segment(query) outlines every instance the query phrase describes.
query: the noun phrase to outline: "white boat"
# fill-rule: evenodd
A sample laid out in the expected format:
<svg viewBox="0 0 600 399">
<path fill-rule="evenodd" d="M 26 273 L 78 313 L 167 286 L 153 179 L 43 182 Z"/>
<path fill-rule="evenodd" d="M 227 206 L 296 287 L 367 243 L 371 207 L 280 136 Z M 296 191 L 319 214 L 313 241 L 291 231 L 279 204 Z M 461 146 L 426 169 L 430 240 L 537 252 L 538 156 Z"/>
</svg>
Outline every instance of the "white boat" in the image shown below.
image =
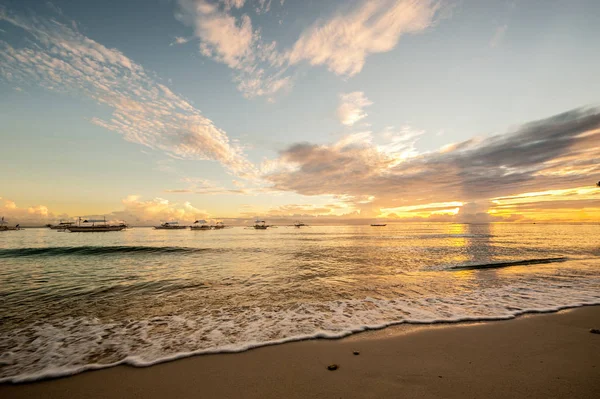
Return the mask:
<svg viewBox="0 0 600 399">
<path fill-rule="evenodd" d="M 14 226 L 9 226 L 7 222 L 5 220 L 3 216 L 0 220 L 0 231 L 12 231 L 21 230 L 20 225 L 18 224 Z"/>
<path fill-rule="evenodd" d="M 208 223 L 204 220 L 196 220 L 192 226 L 190 226 L 190 229 L 193 230 L 210 230 L 211 228 L 211 226 L 207 224 Z"/>
<path fill-rule="evenodd" d="M 105 218 L 103 219 L 87 219 L 82 221 L 79 217 L 77 225 L 73 225 L 65 228 L 71 232 L 104 232 L 119 231 L 123 230 L 128 227 L 125 223 L 121 223 L 117 225 L 112 225 L 107 223 Z"/>
<path fill-rule="evenodd" d="M 188 226 L 179 225 L 178 221 L 172 221 L 170 222 L 165 222 L 163 223 L 159 226 L 155 226 L 154 229 L 174 230 L 180 230 L 188 228 L 186 227 Z"/>
</svg>

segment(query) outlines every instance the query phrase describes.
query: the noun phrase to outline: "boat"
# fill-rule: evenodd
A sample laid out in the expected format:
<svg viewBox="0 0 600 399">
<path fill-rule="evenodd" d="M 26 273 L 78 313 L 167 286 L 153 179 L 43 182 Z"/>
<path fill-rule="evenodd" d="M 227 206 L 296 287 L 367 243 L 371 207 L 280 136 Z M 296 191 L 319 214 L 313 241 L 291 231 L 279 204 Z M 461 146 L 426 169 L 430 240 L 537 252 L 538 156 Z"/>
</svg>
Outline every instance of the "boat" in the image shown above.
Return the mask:
<svg viewBox="0 0 600 399">
<path fill-rule="evenodd" d="M 63 231 L 67 229 L 67 228 L 75 225 L 75 223 L 73 222 L 66 222 L 60 221 L 59 224 L 55 225 L 47 225 L 50 229 Z"/>
<path fill-rule="evenodd" d="M 304 227 L 306 227 L 309 226 L 304 223 L 299 221 L 297 221 L 294 223 L 294 227 L 299 228 Z"/>
<path fill-rule="evenodd" d="M 20 225 L 18 224 L 14 226 L 9 226 L 7 222 L 5 220 L 3 216 L 0 220 L 0 231 L 12 231 L 21 230 Z"/>
<path fill-rule="evenodd" d="M 102 219 L 87 219 L 82 221 L 79 217 L 77 225 L 69 226 L 65 228 L 71 232 L 104 232 L 119 231 L 123 230 L 128 227 L 125 223 L 121 223 L 117 225 L 112 225 L 106 222 L 106 218 Z"/>
<path fill-rule="evenodd" d="M 387 226 L 387 224 L 371 224 L 372 227 L 383 227 Z"/>
<path fill-rule="evenodd" d="M 208 223 L 204 220 L 196 220 L 192 226 L 190 226 L 190 229 L 193 230 L 210 230 L 211 228 L 211 226 L 207 224 Z"/>
<path fill-rule="evenodd" d="M 215 222 L 217 223 L 211 227 L 214 229 L 224 229 L 226 227 L 224 223 L 220 221 L 219 222 Z"/>
<path fill-rule="evenodd" d="M 271 226 L 267 225 L 266 226 L 266 221 L 262 220 L 256 220 L 254 225 L 253 228 L 259 230 L 265 230 L 269 227 Z"/>
<path fill-rule="evenodd" d="M 173 221 L 171 222 L 165 222 L 163 223 L 159 226 L 155 226 L 154 229 L 174 230 L 180 230 L 188 228 L 186 227 L 188 226 L 179 225 L 177 221 Z"/>
</svg>

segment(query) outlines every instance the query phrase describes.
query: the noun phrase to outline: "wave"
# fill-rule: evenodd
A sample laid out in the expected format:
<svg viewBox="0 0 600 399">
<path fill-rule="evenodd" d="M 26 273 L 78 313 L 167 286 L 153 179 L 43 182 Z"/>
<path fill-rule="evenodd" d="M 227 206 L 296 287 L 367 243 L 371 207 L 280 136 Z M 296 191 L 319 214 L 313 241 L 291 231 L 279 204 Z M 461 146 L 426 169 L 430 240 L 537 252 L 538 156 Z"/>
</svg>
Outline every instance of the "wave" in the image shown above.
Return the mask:
<svg viewBox="0 0 600 399">
<path fill-rule="evenodd" d="M 0 249 L 0 258 L 29 257 L 77 256 L 111 255 L 114 254 L 165 254 L 188 253 L 196 253 L 208 251 L 211 249 L 203 248 L 181 247 L 169 246 L 80 246 L 78 247 L 37 247 L 10 249 Z"/>
<path fill-rule="evenodd" d="M 508 320 L 523 314 L 556 312 L 560 310 L 590 305 L 600 305 L 597 279 L 585 279 L 570 288 L 544 281 L 542 292 L 539 286 L 521 283 L 505 287 L 475 291 L 468 295 L 460 294 L 408 299 L 383 299 L 371 298 L 328 301 L 315 304 L 303 303 L 286 309 L 241 307 L 223 308 L 218 312 L 211 311 L 159 316 L 136 320 L 101 320 L 97 318 L 82 317 L 40 322 L 1 334 L 0 339 L 9 350 L 0 355 L 0 383 L 21 383 L 67 376 L 86 371 L 122 365 L 145 367 L 196 355 L 242 352 L 254 348 L 310 339 L 337 339 L 359 332 L 403 324 L 430 324 Z"/>
<path fill-rule="evenodd" d="M 127 365 L 142 368 L 195 356 L 217 354 L 239 353 L 262 347 L 278 345 L 287 343 L 317 339 L 340 339 L 361 332 L 379 330 L 389 327 L 405 324 L 412 325 L 427 325 L 498 321 L 509 320 L 528 314 L 540 314 L 553 313 L 564 310 L 588 306 L 600 306 L 600 301 L 592 301 L 540 309 L 515 310 L 512 314 L 504 315 L 476 317 L 469 316 L 438 319 L 418 320 L 408 320 L 396 321 L 375 325 L 356 326 L 348 330 L 336 332 L 324 331 L 319 331 L 312 334 L 293 336 L 261 342 L 249 342 L 241 344 L 217 348 L 202 349 L 184 352 L 179 352 L 148 360 L 136 355 L 129 355 L 121 360 L 110 363 L 94 363 L 53 368 L 48 368 L 41 371 L 0 378 L 0 384 L 20 384 L 65 377 L 78 374 L 87 371 L 98 370 L 123 365 Z"/>
<path fill-rule="evenodd" d="M 546 258 L 530 259 L 514 261 L 500 262 L 495 262 L 480 264 L 469 264 L 454 266 L 450 267 L 449 270 L 453 271 L 470 270 L 483 269 L 502 268 L 506 267 L 519 266 L 563 262 L 567 261 L 569 259 L 566 257 L 556 257 L 554 258 Z"/>
</svg>

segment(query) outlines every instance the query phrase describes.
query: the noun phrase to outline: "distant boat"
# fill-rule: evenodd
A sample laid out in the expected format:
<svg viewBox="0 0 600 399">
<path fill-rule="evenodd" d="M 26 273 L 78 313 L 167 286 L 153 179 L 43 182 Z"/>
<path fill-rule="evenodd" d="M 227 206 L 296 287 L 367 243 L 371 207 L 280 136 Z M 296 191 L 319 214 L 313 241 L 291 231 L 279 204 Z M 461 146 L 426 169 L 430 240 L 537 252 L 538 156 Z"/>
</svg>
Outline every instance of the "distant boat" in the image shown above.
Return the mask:
<svg viewBox="0 0 600 399">
<path fill-rule="evenodd" d="M 253 228 L 259 230 L 265 230 L 269 227 L 271 226 L 267 225 L 266 226 L 266 221 L 262 220 L 256 220 L 254 225 Z"/>
<path fill-rule="evenodd" d="M 304 223 L 299 221 L 296 221 L 294 224 L 294 226 L 297 228 L 306 227 L 309 226 Z"/>
<path fill-rule="evenodd" d="M 102 219 L 87 219 L 82 221 L 80 217 L 77 224 L 78 225 L 72 225 L 65 228 L 71 232 L 103 232 L 120 231 L 126 229 L 127 227 L 126 223 L 121 223 L 117 225 L 111 225 L 106 222 L 106 218 Z"/>
<path fill-rule="evenodd" d="M 20 225 L 18 224 L 14 226 L 9 226 L 7 222 L 5 220 L 3 216 L 0 220 L 0 231 L 12 231 L 21 230 Z"/>
<path fill-rule="evenodd" d="M 179 225 L 177 221 L 173 221 L 171 222 L 165 222 L 163 223 L 159 226 L 155 226 L 154 229 L 174 230 L 180 230 L 185 229 L 188 227 L 186 226 Z"/>
<path fill-rule="evenodd" d="M 76 224 L 73 222 L 64 222 L 60 221 L 59 224 L 55 225 L 48 225 L 49 228 L 55 230 L 60 230 L 64 231 L 65 230 L 69 227 L 73 226 Z"/>
<path fill-rule="evenodd" d="M 224 229 L 226 227 L 224 223 L 220 221 L 219 222 L 215 222 L 217 223 L 213 226 L 211 226 L 215 229 Z"/>
<path fill-rule="evenodd" d="M 196 220 L 192 226 L 190 226 L 190 229 L 193 230 L 210 230 L 211 228 L 211 226 L 207 224 L 208 223 L 204 220 Z"/>
<path fill-rule="evenodd" d="M 387 224 L 371 224 L 372 227 L 383 227 L 387 226 Z"/>
</svg>

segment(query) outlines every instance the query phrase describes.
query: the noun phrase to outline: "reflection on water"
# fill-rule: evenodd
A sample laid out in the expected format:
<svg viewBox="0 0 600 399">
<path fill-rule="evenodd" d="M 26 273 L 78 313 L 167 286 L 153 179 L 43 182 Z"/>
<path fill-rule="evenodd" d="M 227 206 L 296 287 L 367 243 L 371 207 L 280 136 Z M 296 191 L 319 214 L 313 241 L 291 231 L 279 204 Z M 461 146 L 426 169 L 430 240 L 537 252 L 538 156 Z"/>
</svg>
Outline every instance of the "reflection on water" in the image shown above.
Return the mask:
<svg viewBox="0 0 600 399">
<path fill-rule="evenodd" d="M 600 301 L 599 239 L 600 225 L 563 226 L 494 224 L 488 225 L 436 224 L 398 224 L 380 228 L 365 226 L 317 226 L 299 229 L 283 227 L 261 231 L 238 228 L 200 232 L 181 230 L 172 231 L 137 228 L 112 233 L 82 234 L 33 229 L 0 235 L 0 349 L 0 378 L 56 370 L 78 370 L 93 360 L 105 364 L 115 361 L 150 363 L 179 353 L 228 348 L 234 350 L 261 343 L 323 334 L 334 336 L 361 329 L 405 321 L 457 320 L 466 318 L 507 317 L 528 309 L 546 309 Z M 490 270 L 447 271 L 452 266 L 565 256 L 570 260 L 563 263 L 522 266 Z"/>
</svg>

